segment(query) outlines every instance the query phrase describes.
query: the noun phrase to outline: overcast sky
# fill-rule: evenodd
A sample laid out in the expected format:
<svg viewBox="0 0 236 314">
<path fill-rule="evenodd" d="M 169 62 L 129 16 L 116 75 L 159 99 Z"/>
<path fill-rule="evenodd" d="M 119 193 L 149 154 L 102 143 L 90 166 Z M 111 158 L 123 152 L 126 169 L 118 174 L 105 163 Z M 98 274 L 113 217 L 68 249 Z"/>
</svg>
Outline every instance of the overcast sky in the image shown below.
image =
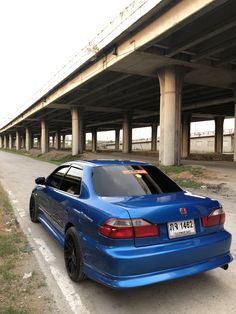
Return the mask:
<svg viewBox="0 0 236 314">
<path fill-rule="evenodd" d="M 36 92 L 60 69 L 92 39 L 132 1 L 128 0 L 87 0 L 85 1 L 73 0 L 7 0 L 5 1 L 0 1 L 0 37 L 1 41 L 0 58 L 1 101 L 0 112 L 0 126 L 4 125 L 7 121 L 22 110 Z"/>
<path fill-rule="evenodd" d="M 117 15 L 126 7 L 127 7 L 132 0 L 88 0 L 84 1 L 78 0 L 6 0 L 0 2 L 0 37 L 1 41 L 0 58 L 1 101 L 0 108 L 0 126 L 2 126 L 15 116 L 21 112 L 29 103 L 35 93 L 52 78 L 55 73 L 59 70 L 107 25 Z M 143 135 L 142 131 L 135 133 L 135 138 Z"/>
</svg>

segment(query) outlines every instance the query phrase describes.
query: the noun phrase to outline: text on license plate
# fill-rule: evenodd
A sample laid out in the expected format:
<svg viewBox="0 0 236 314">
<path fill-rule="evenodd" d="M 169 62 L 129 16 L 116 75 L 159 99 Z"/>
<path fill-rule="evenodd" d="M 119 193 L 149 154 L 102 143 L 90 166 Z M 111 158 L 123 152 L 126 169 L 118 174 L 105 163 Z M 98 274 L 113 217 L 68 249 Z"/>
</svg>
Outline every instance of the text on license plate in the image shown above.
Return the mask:
<svg viewBox="0 0 236 314">
<path fill-rule="evenodd" d="M 174 238 L 186 236 L 195 234 L 196 233 L 194 220 L 185 220 L 183 221 L 170 222 L 166 225 L 168 225 L 168 232 L 169 238 Z"/>
</svg>

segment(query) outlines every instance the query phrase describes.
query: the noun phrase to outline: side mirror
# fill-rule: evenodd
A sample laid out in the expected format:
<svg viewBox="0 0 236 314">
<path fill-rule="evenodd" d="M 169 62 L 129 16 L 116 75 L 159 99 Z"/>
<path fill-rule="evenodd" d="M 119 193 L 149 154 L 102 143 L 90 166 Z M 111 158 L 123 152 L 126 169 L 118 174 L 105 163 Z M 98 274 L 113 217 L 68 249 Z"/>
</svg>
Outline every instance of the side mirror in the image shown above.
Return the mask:
<svg viewBox="0 0 236 314">
<path fill-rule="evenodd" d="M 35 183 L 41 185 L 45 185 L 46 181 L 45 177 L 39 177 L 35 179 Z"/>
</svg>

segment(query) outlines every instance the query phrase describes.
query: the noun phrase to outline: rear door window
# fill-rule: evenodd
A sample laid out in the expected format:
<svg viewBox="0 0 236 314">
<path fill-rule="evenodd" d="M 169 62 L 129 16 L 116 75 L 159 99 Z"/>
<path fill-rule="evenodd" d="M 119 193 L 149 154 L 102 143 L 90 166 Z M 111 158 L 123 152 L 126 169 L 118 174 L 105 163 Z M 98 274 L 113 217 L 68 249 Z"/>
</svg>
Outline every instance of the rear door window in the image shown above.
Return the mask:
<svg viewBox="0 0 236 314">
<path fill-rule="evenodd" d="M 82 180 L 82 169 L 71 167 L 63 179 L 63 181 L 61 185 L 61 190 L 74 195 L 80 195 Z"/>
</svg>

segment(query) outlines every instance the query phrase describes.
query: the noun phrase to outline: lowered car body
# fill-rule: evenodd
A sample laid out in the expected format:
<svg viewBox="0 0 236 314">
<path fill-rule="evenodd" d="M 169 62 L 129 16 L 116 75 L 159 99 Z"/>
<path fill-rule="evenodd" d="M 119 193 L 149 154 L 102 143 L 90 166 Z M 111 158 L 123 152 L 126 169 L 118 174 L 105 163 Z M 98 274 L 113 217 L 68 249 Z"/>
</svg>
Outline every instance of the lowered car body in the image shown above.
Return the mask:
<svg viewBox="0 0 236 314">
<path fill-rule="evenodd" d="M 69 162 L 59 167 L 47 178 L 38 178 L 30 200 L 30 217 L 33 222 L 39 221 L 64 249 L 64 257 L 68 274 L 73 281 L 80 281 L 86 276 L 110 287 L 121 289 L 141 286 L 195 274 L 219 267 L 225 267 L 233 260 L 230 252 L 231 236 L 224 228 L 225 214 L 218 201 L 184 191 L 157 168 L 146 163 L 130 161 L 107 160 Z"/>
</svg>

